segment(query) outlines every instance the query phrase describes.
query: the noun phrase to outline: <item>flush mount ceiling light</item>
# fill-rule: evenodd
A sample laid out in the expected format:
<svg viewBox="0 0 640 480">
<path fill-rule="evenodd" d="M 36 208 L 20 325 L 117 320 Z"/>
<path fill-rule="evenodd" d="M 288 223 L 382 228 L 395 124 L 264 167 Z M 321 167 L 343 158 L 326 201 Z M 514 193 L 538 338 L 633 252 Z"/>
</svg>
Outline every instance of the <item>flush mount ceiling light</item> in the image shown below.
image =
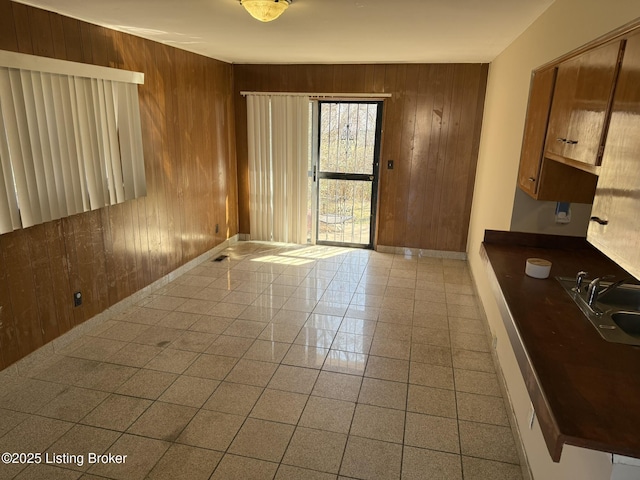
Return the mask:
<svg viewBox="0 0 640 480">
<path fill-rule="evenodd" d="M 292 2 L 292 0 L 240 0 L 241 5 L 246 9 L 248 13 L 256 19 L 263 22 L 269 22 L 279 17 L 287 8 Z"/>
</svg>

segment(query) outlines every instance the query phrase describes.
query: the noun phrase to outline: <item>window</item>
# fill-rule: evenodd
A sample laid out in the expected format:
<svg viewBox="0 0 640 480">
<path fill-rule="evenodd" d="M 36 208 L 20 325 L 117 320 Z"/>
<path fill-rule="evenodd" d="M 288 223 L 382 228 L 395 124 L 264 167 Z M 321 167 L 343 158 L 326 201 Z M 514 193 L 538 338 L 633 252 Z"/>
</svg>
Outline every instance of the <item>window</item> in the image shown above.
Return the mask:
<svg viewBox="0 0 640 480">
<path fill-rule="evenodd" d="M 0 234 L 118 203 L 146 195 L 146 190 L 137 86 L 144 77 L 138 73 L 0 51 Z"/>
</svg>

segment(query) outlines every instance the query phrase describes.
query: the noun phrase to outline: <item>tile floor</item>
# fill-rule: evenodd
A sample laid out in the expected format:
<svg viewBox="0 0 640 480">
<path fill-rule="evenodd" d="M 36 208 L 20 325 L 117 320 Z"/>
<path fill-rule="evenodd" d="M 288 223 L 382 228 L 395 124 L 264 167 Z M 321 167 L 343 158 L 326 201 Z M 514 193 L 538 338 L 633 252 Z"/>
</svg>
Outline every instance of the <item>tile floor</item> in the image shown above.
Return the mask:
<svg viewBox="0 0 640 480">
<path fill-rule="evenodd" d="M 229 257 L 222 262 L 205 261 L 123 313 L 109 319 L 33 369 L 27 376 L 4 378 L 0 396 L 0 452 L 42 453 L 40 465 L 0 464 L 0 479 L 246 479 L 522 479 L 522 471 L 466 263 L 461 261 L 395 255 L 330 247 L 287 247 L 243 241 L 224 251 Z M 127 455 L 123 463 L 89 463 L 89 453 Z"/>
</svg>

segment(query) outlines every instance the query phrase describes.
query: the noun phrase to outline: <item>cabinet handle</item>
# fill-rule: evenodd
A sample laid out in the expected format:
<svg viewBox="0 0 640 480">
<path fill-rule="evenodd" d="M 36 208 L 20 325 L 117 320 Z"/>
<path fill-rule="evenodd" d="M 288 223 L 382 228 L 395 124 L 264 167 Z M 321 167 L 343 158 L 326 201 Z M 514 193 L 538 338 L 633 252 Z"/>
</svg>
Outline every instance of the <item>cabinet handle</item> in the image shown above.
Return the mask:
<svg viewBox="0 0 640 480">
<path fill-rule="evenodd" d="M 534 177 L 530 177 L 529 176 L 528 181 L 533 182 L 537 181 L 536 180 Z"/>
<path fill-rule="evenodd" d="M 608 220 L 604 220 L 599 217 L 595 216 L 593 216 L 589 219 L 601 225 L 606 225 L 608 224 Z"/>
<path fill-rule="evenodd" d="M 567 139 L 565 138 L 557 138 L 556 141 L 564 143 L 567 143 Z"/>
<path fill-rule="evenodd" d="M 574 145 L 578 143 L 578 141 L 576 140 L 567 140 L 566 142 L 567 144 Z"/>
</svg>

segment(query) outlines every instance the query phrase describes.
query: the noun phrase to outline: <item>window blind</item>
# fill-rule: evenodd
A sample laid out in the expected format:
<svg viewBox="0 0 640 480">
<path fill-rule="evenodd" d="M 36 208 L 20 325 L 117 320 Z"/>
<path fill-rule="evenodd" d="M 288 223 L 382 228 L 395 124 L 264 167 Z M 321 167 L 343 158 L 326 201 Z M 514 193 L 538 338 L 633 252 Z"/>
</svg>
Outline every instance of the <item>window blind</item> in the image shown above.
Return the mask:
<svg viewBox="0 0 640 480">
<path fill-rule="evenodd" d="M 131 81 L 105 74 L 114 69 L 97 68 L 92 72 L 88 65 L 80 64 L 81 75 L 58 73 L 74 63 L 43 59 L 44 71 L 31 69 L 33 62 L 32 56 L 24 56 L 30 61 L 19 65 L 14 62 L 0 62 L 0 234 L 83 212 L 96 209 L 146 195 L 146 188 L 137 87 L 138 77 Z M 95 73 L 95 78 L 85 75 Z"/>
</svg>

